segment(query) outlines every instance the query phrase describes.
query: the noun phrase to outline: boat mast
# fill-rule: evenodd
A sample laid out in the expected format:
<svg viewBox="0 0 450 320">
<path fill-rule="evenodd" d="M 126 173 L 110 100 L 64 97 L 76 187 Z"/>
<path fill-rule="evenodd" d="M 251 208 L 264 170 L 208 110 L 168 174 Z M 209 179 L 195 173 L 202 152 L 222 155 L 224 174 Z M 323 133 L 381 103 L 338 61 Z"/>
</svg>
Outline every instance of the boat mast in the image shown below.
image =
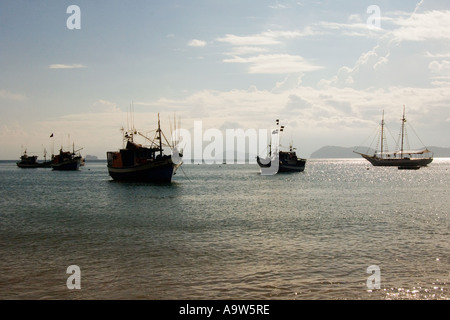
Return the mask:
<svg viewBox="0 0 450 320">
<path fill-rule="evenodd" d="M 403 112 L 402 125 L 401 142 L 401 158 L 403 158 L 404 144 L 404 132 L 406 120 L 405 117 L 405 104 L 403 107 Z"/>
<path fill-rule="evenodd" d="M 270 138 L 271 140 L 269 146 L 269 157 L 273 156 L 272 155 L 272 142 L 273 144 L 272 138 L 273 134 L 272 133 Z M 276 119 L 276 129 L 279 135 L 279 119 Z M 278 151 L 278 148 L 277 149 Z"/>
<path fill-rule="evenodd" d="M 384 127 L 385 123 L 384 118 L 384 110 L 383 110 L 381 126 L 381 154 L 381 158 L 383 158 L 384 146 Z"/>
<path fill-rule="evenodd" d="M 159 142 L 160 154 L 162 157 L 162 139 L 161 135 L 160 122 L 160 117 L 158 112 L 158 130 Z"/>
</svg>

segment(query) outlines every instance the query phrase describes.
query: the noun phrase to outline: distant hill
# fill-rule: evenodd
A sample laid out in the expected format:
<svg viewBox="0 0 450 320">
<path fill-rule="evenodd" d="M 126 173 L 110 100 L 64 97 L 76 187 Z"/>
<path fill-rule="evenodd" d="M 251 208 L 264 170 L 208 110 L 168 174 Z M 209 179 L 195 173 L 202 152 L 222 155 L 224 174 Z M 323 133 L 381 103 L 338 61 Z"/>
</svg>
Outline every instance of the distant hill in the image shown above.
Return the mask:
<svg viewBox="0 0 450 320">
<path fill-rule="evenodd" d="M 88 160 L 92 161 L 93 160 L 98 160 L 98 157 L 93 155 L 86 155 L 85 159 Z"/>
<path fill-rule="evenodd" d="M 357 149 L 362 152 L 365 152 L 369 149 L 366 147 L 347 147 L 329 146 L 325 146 L 312 153 L 310 157 L 313 158 L 319 159 L 336 158 L 360 158 L 360 155 L 354 153 L 353 151 Z"/>
<path fill-rule="evenodd" d="M 450 157 L 450 148 L 445 148 L 433 146 L 431 146 L 427 148 L 434 153 L 434 157 L 443 157 L 445 158 Z"/>
<path fill-rule="evenodd" d="M 367 147 L 346 147 L 330 146 L 326 146 L 319 149 L 311 154 L 310 158 L 320 159 L 337 158 L 358 158 L 361 156 L 352 152 L 355 150 L 366 153 L 373 154 L 374 150 Z M 434 157 L 450 157 L 450 148 L 445 148 L 432 146 L 427 148 L 434 153 Z"/>
</svg>

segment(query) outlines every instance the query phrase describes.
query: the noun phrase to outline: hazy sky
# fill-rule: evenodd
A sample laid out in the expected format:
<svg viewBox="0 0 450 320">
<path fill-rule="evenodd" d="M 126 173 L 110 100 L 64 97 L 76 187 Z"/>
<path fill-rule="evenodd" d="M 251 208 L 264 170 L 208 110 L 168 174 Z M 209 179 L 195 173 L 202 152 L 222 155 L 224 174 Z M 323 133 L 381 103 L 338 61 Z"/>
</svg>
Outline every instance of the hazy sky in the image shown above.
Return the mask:
<svg viewBox="0 0 450 320">
<path fill-rule="evenodd" d="M 84 148 L 83 153 L 105 158 L 105 152 L 122 146 L 120 127 L 126 127 L 129 106 L 133 101 L 136 128 L 146 131 L 154 128 L 158 111 L 165 126 L 175 112 L 183 128 L 191 129 L 196 121 L 203 121 L 203 129 L 266 128 L 279 118 L 286 127 L 286 133 L 298 148 L 301 156 L 308 157 L 312 152 L 325 145 L 358 146 L 372 133 L 385 109 L 387 122 L 394 133 L 398 133 L 403 104 L 407 106 L 407 117 L 425 145 L 449 147 L 450 125 L 450 4 L 447 0 L 387 1 L 334 0 L 324 1 L 201 0 L 157 1 L 27 1 L 0 1 L 0 159 L 18 159 L 23 148 L 42 156 L 43 148 L 50 150 L 52 141 L 58 146 L 72 144 Z M 80 17 L 67 10 L 72 4 L 80 8 Z"/>
</svg>

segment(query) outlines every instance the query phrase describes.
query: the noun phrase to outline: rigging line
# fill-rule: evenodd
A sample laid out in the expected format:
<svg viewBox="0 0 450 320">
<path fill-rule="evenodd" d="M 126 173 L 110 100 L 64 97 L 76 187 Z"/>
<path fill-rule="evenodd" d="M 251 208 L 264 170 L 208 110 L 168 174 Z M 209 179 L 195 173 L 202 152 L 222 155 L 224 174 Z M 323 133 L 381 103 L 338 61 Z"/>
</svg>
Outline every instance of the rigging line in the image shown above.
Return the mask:
<svg viewBox="0 0 450 320">
<path fill-rule="evenodd" d="M 393 141 L 395 142 L 396 140 L 392 133 L 392 131 L 388 128 L 390 127 L 385 126 L 387 129 Z"/>
<path fill-rule="evenodd" d="M 359 146 L 363 146 L 374 134 L 375 133 L 378 131 L 379 126 L 377 126 L 373 131 L 363 142 L 359 144 Z M 358 149 L 357 147 L 356 149 Z M 369 147 L 370 149 L 370 146 Z"/>
<path fill-rule="evenodd" d="M 184 174 L 185 176 L 189 181 L 190 182 L 192 182 L 189 177 L 188 177 L 184 171 L 184 170 L 181 165 L 180 168 Z"/>
<path fill-rule="evenodd" d="M 416 132 L 410 123 L 408 123 L 408 125 L 413 131 L 416 136 L 420 142 L 421 144 L 422 142 L 423 147 L 427 148 L 426 147 L 426 145 L 425 145 L 417 134 Z"/>
<path fill-rule="evenodd" d="M 370 149 L 374 144 L 374 140 L 378 141 L 377 142 L 377 144 L 376 144 L 374 152 L 376 153 L 378 149 L 379 138 L 379 134 L 376 132 L 374 136 L 373 135 L 372 143 L 371 141 L 370 146 L 367 147 L 367 149 L 366 153 L 369 154 Z M 379 127 L 378 127 L 376 131 L 377 131 Z"/>
<path fill-rule="evenodd" d="M 170 136 L 172 141 L 174 141 L 173 130 L 171 117 L 169 115 L 169 120 Z"/>
<path fill-rule="evenodd" d="M 167 144 L 167 146 L 168 146 L 172 148 L 173 148 L 166 137 L 164 133 L 161 131 L 161 133 L 165 140 Z"/>
<path fill-rule="evenodd" d="M 402 130 L 400 127 L 399 131 L 400 130 L 398 137 L 396 141 L 396 143 L 395 150 L 398 151 L 401 149 L 401 140 L 402 134 Z"/>
</svg>

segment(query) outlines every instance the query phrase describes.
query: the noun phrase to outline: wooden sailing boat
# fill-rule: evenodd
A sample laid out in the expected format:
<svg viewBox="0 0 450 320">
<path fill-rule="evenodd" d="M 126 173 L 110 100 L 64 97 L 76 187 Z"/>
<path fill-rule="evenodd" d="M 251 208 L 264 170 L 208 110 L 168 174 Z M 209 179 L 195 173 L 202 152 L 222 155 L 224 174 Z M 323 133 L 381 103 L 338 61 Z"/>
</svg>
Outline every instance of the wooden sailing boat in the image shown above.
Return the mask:
<svg viewBox="0 0 450 320">
<path fill-rule="evenodd" d="M 306 159 L 298 158 L 295 149 L 291 143 L 289 147 L 289 151 L 280 151 L 280 146 L 281 148 L 279 135 L 284 131 L 284 126 L 279 126 L 279 120 L 276 120 L 277 127 L 272 130 L 271 140 L 269 147 L 268 155 L 265 159 L 257 155 L 257 162 L 259 166 L 262 175 L 274 175 L 278 173 L 285 172 L 304 172 L 306 164 Z"/>
<path fill-rule="evenodd" d="M 109 175 L 115 180 L 124 181 L 157 182 L 170 183 L 175 172 L 182 164 L 182 155 L 177 149 L 168 142 L 161 129 L 159 115 L 158 113 L 158 127 L 156 131 L 156 135 L 154 139 L 150 139 L 133 128 L 130 132 L 124 132 L 123 139 L 126 146 L 118 151 L 107 152 L 107 164 Z M 141 136 L 151 142 L 150 146 L 146 147 L 133 141 L 136 134 Z M 163 137 L 172 150 L 172 155 L 164 154 L 163 145 Z"/>
<path fill-rule="evenodd" d="M 354 151 L 355 153 L 360 154 L 363 158 L 367 160 L 374 166 L 390 166 L 397 167 L 400 169 L 413 169 L 415 170 L 428 165 L 433 161 L 433 153 L 425 147 L 419 150 L 405 150 L 406 127 L 405 106 L 403 109 L 403 113 L 401 129 L 401 138 L 399 150 L 392 152 L 387 151 L 387 148 L 385 144 L 385 131 L 384 110 L 382 118 L 381 125 L 380 143 L 381 147 L 380 151 L 376 150 L 373 155 L 371 155 Z"/>
</svg>

